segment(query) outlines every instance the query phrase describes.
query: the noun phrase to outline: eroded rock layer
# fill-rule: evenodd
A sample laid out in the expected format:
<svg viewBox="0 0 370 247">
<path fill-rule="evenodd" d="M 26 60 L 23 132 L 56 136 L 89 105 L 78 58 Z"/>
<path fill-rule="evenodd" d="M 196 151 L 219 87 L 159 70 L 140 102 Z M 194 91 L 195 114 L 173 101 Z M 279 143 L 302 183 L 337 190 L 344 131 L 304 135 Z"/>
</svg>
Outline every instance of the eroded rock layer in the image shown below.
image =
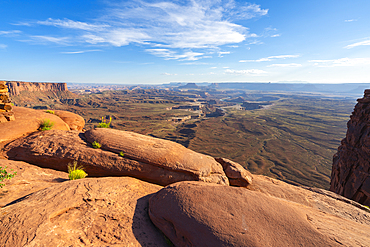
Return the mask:
<svg viewBox="0 0 370 247">
<path fill-rule="evenodd" d="M 363 98 L 356 100 L 358 101 L 347 125 L 347 132 L 346 136 L 342 141 L 337 153 L 334 156 L 332 169 L 330 190 L 338 194 L 358 202 L 365 205 L 370 206 L 370 89 L 366 90 Z"/>
</svg>

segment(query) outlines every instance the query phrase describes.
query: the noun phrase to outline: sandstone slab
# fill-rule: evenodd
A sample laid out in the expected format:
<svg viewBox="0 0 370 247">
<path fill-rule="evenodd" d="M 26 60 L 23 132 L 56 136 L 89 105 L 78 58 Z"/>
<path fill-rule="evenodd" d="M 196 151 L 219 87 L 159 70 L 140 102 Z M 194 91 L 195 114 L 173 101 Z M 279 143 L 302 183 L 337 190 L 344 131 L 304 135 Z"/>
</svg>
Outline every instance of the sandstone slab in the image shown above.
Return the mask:
<svg viewBox="0 0 370 247">
<path fill-rule="evenodd" d="M 0 246 L 8 247 L 23 246 L 161 246 L 167 246 L 164 236 L 151 222 L 147 212 L 149 196 L 162 187 L 131 178 L 125 177 L 123 178 L 88 178 L 64 182 L 36 192 L 21 201 L 0 209 Z"/>
<path fill-rule="evenodd" d="M 61 171 L 67 171 L 67 164 L 77 160 L 79 165 L 84 166 L 86 172 L 91 176 L 132 176 L 150 182 L 162 185 L 166 185 L 180 181 L 197 181 L 199 180 L 213 182 L 223 182 L 228 179 L 223 175 L 222 167 L 220 174 L 210 174 L 211 179 L 207 179 L 207 173 L 198 173 L 176 167 L 172 169 L 168 166 L 161 166 L 157 164 L 149 163 L 132 159 L 131 156 L 125 154 L 123 157 L 116 153 L 105 150 L 92 148 L 91 144 L 85 141 L 83 132 L 74 131 L 48 130 L 50 131 L 37 132 L 26 137 L 20 138 L 9 144 L 4 149 L 4 155 L 10 159 L 23 161 L 43 167 L 50 168 Z M 202 170 L 202 163 L 199 161 L 199 170 Z M 218 180 L 214 179 L 218 176 Z"/>
<path fill-rule="evenodd" d="M 0 143 L 4 142 L 8 142 L 33 132 L 37 131 L 40 126 L 40 122 L 43 120 L 48 119 L 54 123 L 53 129 L 60 130 L 70 130 L 69 126 L 61 119 L 57 116 L 53 114 L 46 113 L 45 111 L 36 110 L 22 107 L 13 107 L 14 117 L 15 115 L 15 121 L 0 123 L 0 128 L 1 132 L 0 139 Z"/>
<path fill-rule="evenodd" d="M 176 172 L 190 174 L 195 177 L 192 180 L 197 180 L 214 183 L 224 184 L 228 184 L 228 180 L 221 165 L 217 162 L 212 157 L 195 152 L 177 143 L 170 141 L 143 135 L 131 132 L 105 128 L 96 128 L 85 132 L 85 136 L 90 143 L 96 141 L 102 145 L 102 149 L 111 151 L 118 154 L 122 152 L 127 158 L 156 166 Z"/>
<path fill-rule="evenodd" d="M 7 171 L 13 173 L 11 170 L 18 173 L 14 177 L 8 180 L 2 181 L 5 185 L 0 191 L 0 208 L 8 204 L 26 197 L 32 193 L 51 186 L 68 180 L 68 173 L 64 172 L 57 171 L 50 169 L 41 168 L 24 162 L 0 159 L 0 167 L 7 167 Z"/>
<path fill-rule="evenodd" d="M 168 186 L 162 189 L 151 198 L 149 204 L 149 214 L 154 224 L 165 233 L 168 238 L 177 246 L 367 246 L 370 240 L 369 214 L 364 211 L 362 212 L 368 220 L 365 224 L 332 215 L 317 209 L 283 199 L 267 195 L 263 193 L 242 188 L 195 182 L 180 182 Z"/>
<path fill-rule="evenodd" d="M 70 128 L 71 130 L 82 131 L 85 125 L 85 120 L 79 115 L 71 112 L 59 110 L 54 110 L 55 115 L 56 115 L 62 119 Z"/>
</svg>

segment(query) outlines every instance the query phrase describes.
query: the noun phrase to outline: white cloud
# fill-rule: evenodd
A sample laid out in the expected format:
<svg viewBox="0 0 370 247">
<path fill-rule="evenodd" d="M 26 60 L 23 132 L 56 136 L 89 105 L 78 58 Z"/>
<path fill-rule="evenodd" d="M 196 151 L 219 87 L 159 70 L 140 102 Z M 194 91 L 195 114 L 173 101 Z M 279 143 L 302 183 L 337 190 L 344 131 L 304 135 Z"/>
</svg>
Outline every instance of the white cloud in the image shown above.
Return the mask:
<svg viewBox="0 0 370 247">
<path fill-rule="evenodd" d="M 349 20 L 345 20 L 345 22 L 353 22 L 358 20 L 356 19 L 347 19 Z"/>
<path fill-rule="evenodd" d="M 314 63 L 314 66 L 321 67 L 346 67 L 359 66 L 370 65 L 370 58 L 340 58 L 342 59 L 326 60 L 311 60 L 308 62 Z"/>
<path fill-rule="evenodd" d="M 70 41 L 68 37 L 59 37 L 45 36 L 40 35 L 36 36 L 31 36 L 32 40 L 37 42 L 44 43 L 53 43 L 61 45 L 65 45 L 69 44 L 69 40 Z"/>
<path fill-rule="evenodd" d="M 266 67 L 300 67 L 303 65 L 295 63 L 291 63 L 289 64 L 273 64 Z"/>
<path fill-rule="evenodd" d="M 48 20 L 44 21 L 38 21 L 37 24 L 44 25 L 59 27 L 66 28 L 74 29 L 78 29 L 90 31 L 98 31 L 103 30 L 108 27 L 110 26 L 105 24 L 98 25 L 100 24 L 90 24 L 83 22 L 75 21 L 67 19 L 62 20 L 49 18 Z"/>
<path fill-rule="evenodd" d="M 282 35 L 280 34 L 275 34 L 273 35 L 269 36 L 271 37 L 280 37 Z"/>
<path fill-rule="evenodd" d="M 370 45 L 370 40 L 367 40 L 359 42 L 349 45 L 345 46 L 344 48 L 350 49 L 358 46 L 365 46 Z"/>
<path fill-rule="evenodd" d="M 83 51 L 76 51 L 66 52 L 62 52 L 60 53 L 67 54 L 81 54 L 89 52 L 93 52 L 100 51 L 102 50 L 85 50 Z"/>
<path fill-rule="evenodd" d="M 230 54 L 230 51 L 226 51 L 228 52 L 218 52 L 218 57 L 223 57 L 223 55 Z"/>
<path fill-rule="evenodd" d="M 163 73 L 160 75 L 173 76 L 178 75 L 176 74 L 165 73 L 167 72 Z"/>
<path fill-rule="evenodd" d="M 21 33 L 21 31 L 17 30 L 13 30 L 9 31 L 0 31 L 0 35 L 9 36 L 15 36 Z"/>
<path fill-rule="evenodd" d="M 241 70 L 226 69 L 225 72 L 227 74 L 245 75 L 257 76 L 260 75 L 267 74 L 268 72 L 261 70 L 257 69 Z"/>
<path fill-rule="evenodd" d="M 6 49 L 7 47 L 8 46 L 4 44 L 0 44 L 0 49 Z"/>
<path fill-rule="evenodd" d="M 261 58 L 256 60 L 241 60 L 238 62 L 261 62 L 272 61 L 278 59 L 296 58 L 300 57 L 298 56 L 300 55 L 279 55 L 277 56 L 270 56 L 265 58 Z"/>
<path fill-rule="evenodd" d="M 191 51 L 185 52 L 182 54 L 177 54 L 177 52 L 167 49 L 147 49 L 146 51 L 156 56 L 165 58 L 167 60 L 171 60 L 171 59 L 183 61 L 187 60 L 191 61 L 195 61 L 201 59 L 204 53 L 194 52 Z"/>
</svg>

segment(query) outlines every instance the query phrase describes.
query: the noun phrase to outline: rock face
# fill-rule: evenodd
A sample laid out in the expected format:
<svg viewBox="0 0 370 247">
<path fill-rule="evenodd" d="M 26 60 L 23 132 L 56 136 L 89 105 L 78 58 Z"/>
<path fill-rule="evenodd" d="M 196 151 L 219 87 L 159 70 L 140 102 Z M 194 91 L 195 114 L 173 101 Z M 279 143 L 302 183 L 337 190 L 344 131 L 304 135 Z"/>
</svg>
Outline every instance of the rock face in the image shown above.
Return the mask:
<svg viewBox="0 0 370 247">
<path fill-rule="evenodd" d="M 370 240 L 370 214 L 360 209 L 355 213 L 355 217 L 362 218 L 365 222 L 361 223 L 355 220 L 348 220 L 311 207 L 243 188 L 196 182 L 180 182 L 165 187 L 153 196 L 149 202 L 149 215 L 154 224 L 177 246 L 319 246 L 367 246 Z M 339 202 L 334 206 L 340 206 L 344 202 Z M 330 197 L 325 200 L 337 201 Z M 315 193 L 307 191 L 307 195 Z M 310 203 L 315 202 L 317 198 Z"/>
<path fill-rule="evenodd" d="M 0 167 L 7 167 L 7 172 L 14 173 L 10 171 L 12 170 L 17 173 L 14 177 L 9 180 L 2 181 L 5 185 L 0 191 L 0 208 L 4 206 L 17 200 L 20 200 L 25 197 L 32 193 L 51 186 L 68 180 L 68 174 L 64 172 L 57 171 L 50 169 L 41 168 L 24 162 L 0 159 Z"/>
<path fill-rule="evenodd" d="M 36 91 L 68 91 L 66 83 L 38 83 L 34 82 L 34 83 L 29 82 L 11 81 L 7 81 L 6 83 L 9 89 L 10 94 L 13 95 L 18 95 L 23 91 L 35 92 Z"/>
<path fill-rule="evenodd" d="M 85 120 L 80 116 L 74 113 L 66 111 L 59 110 L 55 110 L 55 115 L 56 115 L 62 119 L 70 128 L 71 130 L 82 131 L 85 125 Z"/>
<path fill-rule="evenodd" d="M 105 128 L 96 128 L 85 132 L 85 136 L 90 143 L 95 141 L 101 144 L 103 149 L 118 153 L 123 152 L 125 157 L 137 161 L 163 168 L 164 169 L 189 175 L 194 178 L 185 180 L 192 180 L 223 184 L 228 184 L 228 180 L 221 165 L 215 161 L 212 157 L 195 152 L 177 143 L 157 138 L 147 136 L 131 132 L 117 130 Z"/>
<path fill-rule="evenodd" d="M 10 97 L 9 96 L 8 89 L 5 81 L 0 81 L 0 123 L 2 122 L 13 121 L 14 119 L 14 114 L 12 110 L 12 106 Z"/>
<path fill-rule="evenodd" d="M 14 107 L 13 109 L 15 117 L 15 121 L 0 123 L 1 134 L 0 137 L 0 143 L 10 141 L 28 134 L 37 131 L 40 126 L 40 121 L 47 119 L 55 123 L 52 129 L 66 130 L 70 129 L 68 125 L 61 119 L 57 116 L 53 114 L 46 113 L 45 111 L 35 110 L 27 108 L 19 107 Z"/>
<path fill-rule="evenodd" d="M 28 196 L 23 200 L 0 209 L 0 246 L 8 247 L 21 246 L 152 246 L 167 246 L 164 236 L 150 221 L 147 210 L 150 195 L 158 191 L 161 187 L 131 178 L 123 177 L 121 178 L 88 178 L 64 182 L 36 192 Z"/>
<path fill-rule="evenodd" d="M 113 135 L 116 131 L 111 132 L 104 131 L 106 140 L 110 140 L 114 143 L 122 142 L 127 143 L 130 149 L 121 149 L 124 153 L 123 157 L 116 153 L 100 149 L 96 149 L 92 148 L 91 144 L 84 140 L 84 134 L 76 131 L 49 130 L 49 131 L 38 132 L 26 137 L 18 139 L 8 145 L 4 149 L 4 153 L 6 157 L 10 159 L 23 161 L 43 167 L 63 171 L 67 171 L 67 164 L 75 161 L 84 166 L 87 173 L 91 176 L 130 176 L 142 179 L 146 181 L 162 185 L 166 185 L 180 181 L 197 180 L 216 183 L 228 184 L 227 178 L 223 172 L 221 165 L 216 162 L 209 156 L 202 155 L 186 149 L 178 144 L 167 141 L 168 153 L 163 153 L 164 156 L 163 160 L 174 162 L 172 163 L 159 163 L 160 160 L 155 163 L 155 153 L 146 152 L 149 148 L 145 150 L 145 142 L 146 136 L 132 133 L 126 133 L 127 136 L 137 136 L 141 146 L 137 146 L 134 142 L 127 138 L 126 139 Z M 163 147 L 160 140 L 156 143 L 156 139 L 152 137 L 150 144 L 153 144 L 153 149 L 156 147 Z M 187 156 L 179 156 L 189 154 L 189 160 L 194 163 L 188 163 Z M 170 149 L 172 143 L 176 148 Z M 103 139 L 96 139 L 99 143 Z M 199 155 L 199 160 L 195 159 Z"/>
<path fill-rule="evenodd" d="M 336 193 L 365 205 L 370 206 L 370 90 L 365 90 L 365 94 L 363 98 L 359 99 L 347 125 L 348 126 L 346 137 L 342 141 L 337 153 L 334 156 L 332 169 L 330 190 Z"/>
<path fill-rule="evenodd" d="M 225 173 L 229 180 L 230 185 L 234 186 L 243 187 L 247 187 L 247 186 L 252 184 L 252 181 L 253 177 L 251 173 L 245 169 L 239 164 L 225 158 L 215 158 L 215 160 L 221 164 Z"/>
</svg>

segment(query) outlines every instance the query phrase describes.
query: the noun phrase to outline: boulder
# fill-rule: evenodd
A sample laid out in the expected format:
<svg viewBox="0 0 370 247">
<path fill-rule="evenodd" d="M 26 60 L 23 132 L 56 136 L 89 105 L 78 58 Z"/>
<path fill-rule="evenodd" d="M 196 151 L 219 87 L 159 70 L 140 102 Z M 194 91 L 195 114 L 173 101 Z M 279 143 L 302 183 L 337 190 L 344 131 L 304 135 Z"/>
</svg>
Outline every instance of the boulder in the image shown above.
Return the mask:
<svg viewBox="0 0 370 247">
<path fill-rule="evenodd" d="M 64 182 L 33 193 L 23 200 L 0 209 L 0 246 L 8 247 L 21 246 L 150 246 L 167 246 L 164 236 L 151 222 L 148 215 L 148 201 L 151 194 L 159 190 L 161 186 L 150 184 L 133 178 L 124 177 L 120 178 L 88 178 Z"/>
<path fill-rule="evenodd" d="M 370 123 L 370 90 L 365 90 L 365 94 L 363 98 L 359 99 L 351 116 L 347 124 L 347 131 L 346 136 L 342 141 L 337 153 L 334 155 L 333 160 L 330 189 L 332 191 L 347 198 L 354 200 L 365 205 L 370 206 Z"/>
<path fill-rule="evenodd" d="M 154 224 L 177 246 L 301 246 L 367 246 L 370 240 L 370 214 L 358 208 L 358 212 L 366 221 L 362 223 L 339 217 L 311 207 L 243 188 L 188 181 L 172 184 L 160 190 L 149 200 L 149 215 Z"/>
<path fill-rule="evenodd" d="M 55 115 L 56 115 L 62 119 L 70 128 L 71 130 L 82 131 L 85 125 L 85 120 L 79 115 L 71 112 L 59 110 L 54 110 Z"/>
<path fill-rule="evenodd" d="M 235 186 L 242 187 L 246 187 L 251 184 L 252 184 L 252 181 L 253 177 L 251 173 L 245 169 L 239 164 L 225 158 L 215 158 L 215 160 L 221 164 L 225 173 L 229 180 L 230 185 Z"/>
<path fill-rule="evenodd" d="M 64 172 L 57 171 L 50 169 L 41 168 L 24 162 L 0 159 L 0 167 L 7 167 L 7 171 L 10 173 L 16 172 L 17 174 L 12 178 L 8 180 L 4 180 L 2 183 L 6 185 L 0 190 L 0 208 L 4 206 L 17 200 L 23 199 L 32 193 L 51 186 L 55 184 L 63 182 L 68 180 L 68 173 Z"/>
<path fill-rule="evenodd" d="M 40 121 L 47 119 L 55 123 L 52 129 L 61 130 L 70 130 L 69 126 L 61 119 L 57 116 L 53 114 L 46 113 L 45 111 L 37 110 L 21 107 L 13 107 L 14 116 L 16 120 L 8 122 L 0 123 L 1 134 L 0 137 L 0 143 L 4 142 L 8 142 L 38 130 L 40 126 Z"/>
<path fill-rule="evenodd" d="M 86 172 L 91 176 L 132 176 L 150 182 L 162 185 L 167 185 L 175 182 L 191 180 L 211 182 L 228 184 L 227 178 L 223 173 L 221 165 L 214 161 L 211 163 L 219 166 L 220 172 L 216 173 L 206 164 L 202 163 L 204 159 L 209 160 L 207 155 L 202 159 L 203 156 L 199 154 L 201 160 L 197 163 L 198 169 L 197 171 L 195 162 L 190 170 L 183 166 L 188 163 L 182 163 L 185 157 L 177 162 L 174 159 L 175 155 L 171 157 L 172 153 L 167 153 L 168 159 L 174 162 L 172 167 L 168 164 L 165 166 L 161 164 L 149 162 L 141 152 L 145 153 L 145 150 L 136 149 L 136 153 L 130 153 L 129 150 L 122 150 L 126 153 L 123 157 L 116 153 L 100 149 L 96 149 L 92 148 L 91 144 L 85 141 L 83 132 L 73 131 L 48 130 L 50 131 L 37 132 L 26 137 L 18 139 L 7 145 L 4 149 L 4 156 L 10 159 L 23 161 L 43 167 L 50 168 L 62 171 L 67 171 L 67 164 L 77 160 L 79 165 L 84 166 Z M 117 137 L 108 135 L 107 138 L 113 140 Z M 145 158 L 135 160 L 136 155 Z M 174 144 L 179 145 L 170 141 L 167 145 Z M 145 154 L 150 156 L 150 152 Z M 171 150 L 176 152 L 176 149 Z"/>
<path fill-rule="evenodd" d="M 194 179 L 186 179 L 189 180 L 197 180 L 214 183 L 224 184 L 228 184 L 228 180 L 221 165 L 215 161 L 212 157 L 192 151 L 177 143 L 170 141 L 143 135 L 131 132 L 105 128 L 97 128 L 86 131 L 85 134 L 87 141 L 91 143 L 95 141 L 102 145 L 102 149 L 110 151 L 118 154 L 122 152 L 124 156 L 130 159 L 166 169 L 175 172 L 192 175 Z"/>
</svg>

